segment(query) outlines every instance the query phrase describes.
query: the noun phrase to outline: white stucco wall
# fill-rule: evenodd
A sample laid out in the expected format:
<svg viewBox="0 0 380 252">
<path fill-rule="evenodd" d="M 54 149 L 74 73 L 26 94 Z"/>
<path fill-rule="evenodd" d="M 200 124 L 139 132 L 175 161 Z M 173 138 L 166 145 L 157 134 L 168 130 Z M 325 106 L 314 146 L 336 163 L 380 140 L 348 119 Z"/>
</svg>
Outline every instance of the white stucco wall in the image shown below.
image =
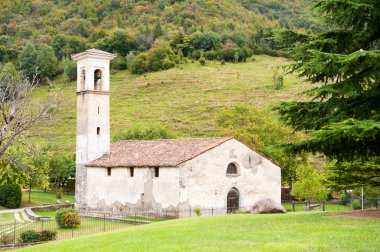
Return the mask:
<svg viewBox="0 0 380 252">
<path fill-rule="evenodd" d="M 237 188 L 240 194 L 239 203 L 239 207 L 249 207 L 255 202 L 263 198 L 270 198 L 279 203 L 281 202 L 281 169 L 276 165 L 267 159 L 261 156 L 243 144 L 236 140 L 232 139 L 211 150 L 188 161 L 180 165 L 180 201 L 181 209 L 186 209 L 198 207 L 205 208 L 227 208 L 227 193 L 233 187 Z M 238 166 L 239 176 L 226 176 L 227 165 L 232 162 Z"/>
<path fill-rule="evenodd" d="M 130 177 L 130 173 L 129 168 L 112 168 L 111 176 L 107 176 L 107 168 L 87 167 L 87 199 L 86 199 L 88 210 L 95 210 L 99 211 L 108 210 L 120 211 L 134 209 L 152 209 L 156 210 L 177 208 L 179 200 L 179 190 L 178 183 L 179 177 L 178 172 L 178 168 L 168 167 L 159 167 L 159 177 L 154 177 L 154 168 L 134 168 L 134 177 Z"/>
</svg>

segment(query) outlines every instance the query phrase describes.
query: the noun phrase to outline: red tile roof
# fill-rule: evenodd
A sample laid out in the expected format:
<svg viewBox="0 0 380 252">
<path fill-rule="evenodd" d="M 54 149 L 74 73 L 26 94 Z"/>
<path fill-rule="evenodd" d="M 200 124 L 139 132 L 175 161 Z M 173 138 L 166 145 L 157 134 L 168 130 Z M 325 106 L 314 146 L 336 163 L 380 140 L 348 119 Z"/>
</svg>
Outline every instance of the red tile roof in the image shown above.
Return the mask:
<svg viewBox="0 0 380 252">
<path fill-rule="evenodd" d="M 156 167 L 161 166 L 174 167 L 203 153 L 218 146 L 223 143 L 234 138 L 230 137 L 224 138 L 199 138 L 177 139 L 149 140 L 122 140 L 111 144 L 111 150 L 110 154 L 106 154 L 99 158 L 87 164 L 86 166 L 93 167 Z"/>
</svg>

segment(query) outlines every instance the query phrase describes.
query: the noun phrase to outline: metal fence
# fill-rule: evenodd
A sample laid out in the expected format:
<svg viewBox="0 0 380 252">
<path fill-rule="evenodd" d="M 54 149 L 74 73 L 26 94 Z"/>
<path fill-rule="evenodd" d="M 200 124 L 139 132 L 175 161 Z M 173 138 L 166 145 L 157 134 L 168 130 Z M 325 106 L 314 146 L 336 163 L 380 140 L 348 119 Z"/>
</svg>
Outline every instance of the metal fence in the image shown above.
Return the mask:
<svg viewBox="0 0 380 252">
<path fill-rule="evenodd" d="M 145 210 L 132 210 L 125 212 L 104 212 L 100 213 L 94 212 L 85 212 L 80 214 L 80 226 L 73 228 L 60 228 L 57 223 L 54 217 L 46 220 L 33 220 L 21 222 L 15 220 L 4 223 L 0 223 L 0 247 L 3 246 L 22 245 L 20 238 L 23 232 L 32 230 L 38 232 L 46 230 L 57 232 L 56 240 L 62 240 L 104 232 L 126 229 L 132 226 L 153 223 L 172 219 L 202 216 L 211 216 L 247 212 L 249 208 L 242 207 L 233 209 L 221 208 L 213 208 L 201 209 L 197 208 L 185 210 L 172 210 L 174 211 L 166 210 L 159 211 Z"/>
<path fill-rule="evenodd" d="M 380 196 L 376 197 L 368 197 L 363 199 L 354 197 L 347 200 L 341 200 L 319 201 L 282 201 L 282 204 L 288 212 L 311 211 L 311 210 L 316 211 L 346 211 L 364 209 L 376 209 L 380 207 Z"/>
<path fill-rule="evenodd" d="M 120 230 L 128 228 L 132 226 L 158 222 L 172 219 L 183 218 L 192 218 L 200 216 L 213 216 L 240 213 L 248 213 L 251 207 L 227 208 L 212 208 L 190 208 L 186 210 L 164 210 L 160 211 L 142 210 L 132 210 L 124 212 L 110 212 L 106 213 L 86 212 L 80 214 L 80 227 L 63 229 L 59 227 L 54 217 L 48 220 L 26 221 L 22 223 L 16 221 L 16 220 L 0 224 L 0 239 L 3 244 L 8 244 L 19 245 L 21 234 L 29 230 L 40 231 L 47 230 L 56 231 L 57 235 L 56 239 L 61 240 L 93 234 L 110 231 Z M 358 200 L 353 198 L 351 202 L 343 202 L 338 200 L 314 202 L 296 201 L 283 201 L 282 204 L 288 212 L 293 212 L 309 210 L 322 211 L 348 211 L 352 210 L 356 203 L 353 201 Z M 364 208 L 376 208 L 380 207 L 380 197 L 375 198 L 366 198 L 363 203 Z"/>
</svg>

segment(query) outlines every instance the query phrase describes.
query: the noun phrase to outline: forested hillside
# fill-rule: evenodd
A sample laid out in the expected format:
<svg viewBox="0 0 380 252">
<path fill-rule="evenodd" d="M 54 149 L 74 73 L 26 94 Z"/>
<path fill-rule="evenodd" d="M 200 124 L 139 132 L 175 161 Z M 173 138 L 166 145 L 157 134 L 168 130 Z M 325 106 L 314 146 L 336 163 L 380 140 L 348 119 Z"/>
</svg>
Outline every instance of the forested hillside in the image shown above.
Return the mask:
<svg viewBox="0 0 380 252">
<path fill-rule="evenodd" d="M 190 35 L 196 32 L 213 32 L 219 34 L 222 45 L 229 40 L 240 47 L 246 46 L 258 54 L 263 53 L 273 55 L 272 46 L 264 37 L 270 37 L 273 29 L 279 28 L 283 25 L 295 28 L 306 28 L 307 22 L 301 24 L 294 21 L 302 21 L 306 8 L 302 0 L 285 1 L 281 0 L 263 1 L 207 0 L 187 1 L 159 0 L 161 1 L 89 0 L 72 1 L 66 0 L 2 0 L 0 4 L 0 62 L 12 62 L 19 69 L 21 64 L 19 54 L 28 46 L 34 46 L 37 51 L 42 51 L 50 56 L 54 53 L 58 62 L 74 53 L 93 47 L 105 50 L 125 56 L 132 51 L 138 52 L 149 50 L 158 38 L 171 42 L 173 49 L 180 48 L 186 41 L 181 40 L 173 46 L 173 34 Z M 63 66 L 56 66 L 42 77 L 52 77 L 63 71 Z M 34 48 L 28 47 L 29 51 Z"/>
</svg>

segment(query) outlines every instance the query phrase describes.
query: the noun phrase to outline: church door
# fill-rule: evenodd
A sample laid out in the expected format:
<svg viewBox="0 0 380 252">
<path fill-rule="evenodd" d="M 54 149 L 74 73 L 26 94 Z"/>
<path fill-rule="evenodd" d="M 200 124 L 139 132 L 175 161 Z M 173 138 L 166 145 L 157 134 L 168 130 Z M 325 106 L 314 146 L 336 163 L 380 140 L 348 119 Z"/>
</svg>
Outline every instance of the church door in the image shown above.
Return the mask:
<svg viewBox="0 0 380 252">
<path fill-rule="evenodd" d="M 227 196 L 227 211 L 228 213 L 233 212 L 239 209 L 239 193 L 238 189 L 235 188 L 231 188 L 228 193 Z"/>
</svg>

